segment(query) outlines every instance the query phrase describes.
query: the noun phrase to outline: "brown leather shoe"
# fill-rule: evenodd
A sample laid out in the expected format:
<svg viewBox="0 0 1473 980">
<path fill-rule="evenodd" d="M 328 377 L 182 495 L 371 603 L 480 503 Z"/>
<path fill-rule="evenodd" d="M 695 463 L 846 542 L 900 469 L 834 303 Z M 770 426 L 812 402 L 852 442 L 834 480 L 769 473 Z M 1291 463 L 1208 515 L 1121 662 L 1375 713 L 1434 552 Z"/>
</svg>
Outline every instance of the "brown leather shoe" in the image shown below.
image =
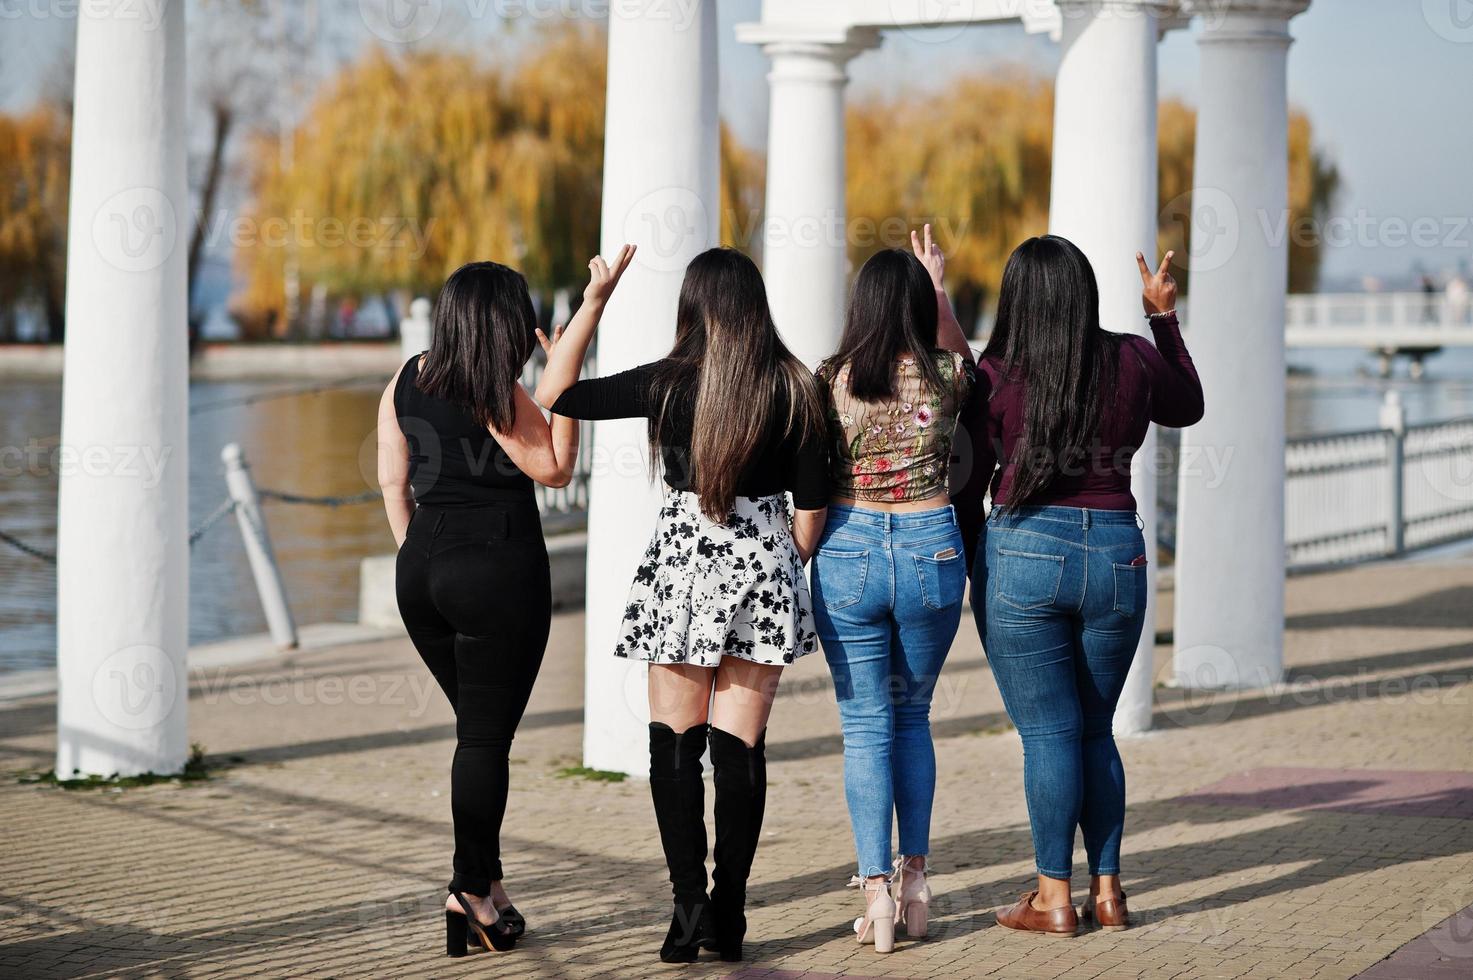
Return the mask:
<svg viewBox="0 0 1473 980">
<path fill-rule="evenodd" d="M 1080 909 L 1080 916 L 1087 919 L 1093 919 L 1103 931 L 1122 931 L 1130 926 L 1129 912 L 1126 903 L 1126 895 L 1122 892 L 1116 897 L 1102 897 L 1097 900 L 1093 898 L 1087 899 Z"/>
<path fill-rule="evenodd" d="M 1011 908 L 997 910 L 996 917 L 999 924 L 1010 929 L 1038 932 L 1051 937 L 1074 937 L 1079 926 L 1076 911 L 1072 904 L 1045 911 L 1036 910 L 1032 905 L 1033 898 L 1037 895 L 1037 891 L 1027 891 Z"/>
</svg>

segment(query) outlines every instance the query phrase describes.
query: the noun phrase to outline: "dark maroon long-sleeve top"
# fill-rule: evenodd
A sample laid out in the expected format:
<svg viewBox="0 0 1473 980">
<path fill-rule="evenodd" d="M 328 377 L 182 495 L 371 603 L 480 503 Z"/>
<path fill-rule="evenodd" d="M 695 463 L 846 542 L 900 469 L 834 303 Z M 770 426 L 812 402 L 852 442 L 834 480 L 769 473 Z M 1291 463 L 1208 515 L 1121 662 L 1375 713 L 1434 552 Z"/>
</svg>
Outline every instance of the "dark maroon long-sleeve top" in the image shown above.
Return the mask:
<svg viewBox="0 0 1473 980">
<path fill-rule="evenodd" d="M 1130 488 L 1131 460 L 1143 441 L 1150 422 L 1173 427 L 1189 426 L 1201 419 L 1204 409 L 1202 385 L 1182 338 L 1176 316 L 1151 319 L 1155 345 L 1142 336 L 1124 335 L 1120 347 L 1115 392 L 1106 392 L 1097 435 L 1088 457 L 1028 501 L 1027 506 L 1063 506 L 1109 510 L 1136 510 L 1136 502 Z M 953 485 L 953 501 L 970 548 L 983 519 L 984 495 L 990 487 L 993 500 L 1005 500 L 1014 471 L 1013 454 L 1023 437 L 1026 380 L 1006 377 L 999 359 L 988 357 L 979 364 L 978 383 L 959 421 L 969 440 L 973 463 L 969 469 L 961 459 L 966 482 Z M 965 444 L 958 438 L 956 452 L 965 452 Z"/>
</svg>

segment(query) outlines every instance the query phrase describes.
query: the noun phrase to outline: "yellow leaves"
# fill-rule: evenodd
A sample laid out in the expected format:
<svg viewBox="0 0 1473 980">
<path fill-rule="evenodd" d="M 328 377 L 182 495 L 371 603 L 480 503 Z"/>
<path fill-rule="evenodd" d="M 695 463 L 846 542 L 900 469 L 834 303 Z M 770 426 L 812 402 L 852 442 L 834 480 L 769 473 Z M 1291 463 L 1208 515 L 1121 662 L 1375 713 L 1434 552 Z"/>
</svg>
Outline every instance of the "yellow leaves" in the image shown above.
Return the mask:
<svg viewBox="0 0 1473 980">
<path fill-rule="evenodd" d="M 947 256 L 947 275 L 953 286 L 953 297 L 969 316 L 976 298 L 996 294 L 1007 258 L 1022 239 L 1047 232 L 1051 173 L 1053 99 L 1051 83 L 1022 69 L 952 79 L 941 96 L 925 92 L 851 100 L 847 116 L 847 203 L 851 232 L 848 251 L 855 268 L 880 248 L 906 246 L 903 236 L 866 237 L 858 232 L 891 220 L 894 227 L 913 227 L 929 219 Z M 1177 101 L 1165 101 L 1159 109 L 1161 227 L 1159 249 L 1186 254 L 1195 141 L 1195 110 Z M 1306 117 L 1296 112 L 1290 122 L 1291 221 L 1323 216 L 1338 185 L 1338 173 L 1312 150 L 1312 127 Z M 1317 243 L 1291 243 L 1291 279 L 1300 289 L 1312 286 L 1320 255 Z"/>
<path fill-rule="evenodd" d="M 244 243 L 236 261 L 247 282 L 236 305 L 257 311 L 284 307 L 285 266 L 293 262 L 305 290 L 318 283 L 334 293 L 357 294 L 405 290 L 431 295 L 451 270 L 467 261 L 491 259 L 521 267 L 535 290 L 575 283 L 597 246 L 603 135 L 605 42 L 601 28 L 569 22 L 542 30 L 514 64 L 496 65 L 465 53 L 426 50 L 395 54 L 373 49 L 325 85 L 283 148 L 279 140 L 257 139 L 249 152 L 254 196 L 248 223 L 255 228 L 286 219 L 294 229 L 285 241 Z M 329 233 L 338 225 L 376 230 L 351 241 Z"/>
</svg>

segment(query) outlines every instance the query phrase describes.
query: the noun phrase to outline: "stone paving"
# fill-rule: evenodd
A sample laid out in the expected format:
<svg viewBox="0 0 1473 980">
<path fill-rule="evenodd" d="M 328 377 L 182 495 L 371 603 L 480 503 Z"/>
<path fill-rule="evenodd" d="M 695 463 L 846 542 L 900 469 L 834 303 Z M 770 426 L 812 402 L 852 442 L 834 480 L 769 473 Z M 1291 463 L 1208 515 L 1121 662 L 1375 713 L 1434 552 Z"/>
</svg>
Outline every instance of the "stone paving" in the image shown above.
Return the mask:
<svg viewBox="0 0 1473 980">
<path fill-rule="evenodd" d="M 600 782 L 563 772 L 579 762 L 582 617 L 559 616 L 539 685 L 514 749 L 513 785 L 504 842 L 509 888 L 531 929 L 514 953 L 443 958 L 439 912 L 450 847 L 448 764 L 453 730 L 450 712 L 403 638 L 342 646 L 254 664 L 194 671 L 190 728 L 217 771 L 207 782 L 114 790 L 64 790 L 16 778 L 50 767 L 55 706 L 48 696 L 0 703 L 0 824 L 0 977 L 306 976 L 727 977 L 1285 978 L 1473 977 L 1473 900 L 1473 563 L 1378 565 L 1290 580 L 1287 623 L 1288 677 L 1282 687 L 1233 696 L 1193 697 L 1159 686 L 1155 731 L 1121 742 L 1131 785 L 1123 877 L 1139 926 L 1124 933 L 1091 932 L 1063 941 L 1004 931 L 989 915 L 1026 887 L 1032 868 L 1018 740 L 1008 724 L 968 618 L 938 690 L 935 727 L 941 771 L 933 836 L 933 935 L 884 957 L 854 943 L 847 930 L 860 898 L 843 887 L 852 869 L 835 708 L 822 660 L 812 656 L 788 671 L 770 729 L 770 811 L 752 882 L 748 963 L 664 967 L 656 958 L 668 893 L 646 787 L 640 781 Z M 1169 646 L 1158 647 L 1157 677 L 1169 674 Z"/>
</svg>

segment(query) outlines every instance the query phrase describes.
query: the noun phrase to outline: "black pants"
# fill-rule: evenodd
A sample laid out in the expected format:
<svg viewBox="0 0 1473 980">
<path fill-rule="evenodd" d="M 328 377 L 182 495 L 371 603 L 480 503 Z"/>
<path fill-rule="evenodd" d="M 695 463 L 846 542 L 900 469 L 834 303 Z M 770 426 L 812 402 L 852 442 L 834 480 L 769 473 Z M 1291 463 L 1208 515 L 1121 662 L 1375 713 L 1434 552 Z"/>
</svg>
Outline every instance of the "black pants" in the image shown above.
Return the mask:
<svg viewBox="0 0 1473 980">
<path fill-rule="evenodd" d="M 490 882 L 502 879 L 499 838 L 507 801 L 510 745 L 527 703 L 542 660 L 550 628 L 551 603 L 548 559 L 536 505 L 531 501 L 463 509 L 418 508 L 414 514 L 397 560 L 396 592 L 400 611 L 413 643 L 455 709 L 457 742 L 451 769 L 451 802 L 455 841 L 453 889 L 479 896 L 488 895 Z"/>
</svg>

